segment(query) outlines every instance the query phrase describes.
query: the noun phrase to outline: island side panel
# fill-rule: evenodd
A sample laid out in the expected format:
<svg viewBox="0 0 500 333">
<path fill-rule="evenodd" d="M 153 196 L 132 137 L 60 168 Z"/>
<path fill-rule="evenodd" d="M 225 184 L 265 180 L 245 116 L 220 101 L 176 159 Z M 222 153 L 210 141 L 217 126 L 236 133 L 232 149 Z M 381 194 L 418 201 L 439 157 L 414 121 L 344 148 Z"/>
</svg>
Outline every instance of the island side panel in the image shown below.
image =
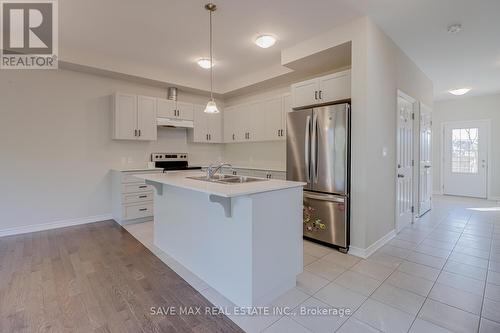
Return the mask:
<svg viewBox="0 0 500 333">
<path fill-rule="evenodd" d="M 155 194 L 155 222 L 154 241 L 156 246 L 176 260 L 224 296 L 237 305 L 242 306 L 252 306 L 252 201 L 248 196 L 231 199 L 233 213 L 231 218 L 225 217 L 224 210 L 219 204 L 210 202 L 209 194 L 167 185 L 163 185 L 163 195 Z"/>
<path fill-rule="evenodd" d="M 303 272 L 303 241 L 302 237 L 303 229 L 303 218 L 302 208 L 303 204 L 302 193 L 302 186 L 278 191 L 267 192 L 252 196 L 253 202 L 253 219 L 252 223 L 253 243 L 253 298 L 256 305 L 268 304 L 287 291 L 296 286 L 296 276 Z"/>
</svg>

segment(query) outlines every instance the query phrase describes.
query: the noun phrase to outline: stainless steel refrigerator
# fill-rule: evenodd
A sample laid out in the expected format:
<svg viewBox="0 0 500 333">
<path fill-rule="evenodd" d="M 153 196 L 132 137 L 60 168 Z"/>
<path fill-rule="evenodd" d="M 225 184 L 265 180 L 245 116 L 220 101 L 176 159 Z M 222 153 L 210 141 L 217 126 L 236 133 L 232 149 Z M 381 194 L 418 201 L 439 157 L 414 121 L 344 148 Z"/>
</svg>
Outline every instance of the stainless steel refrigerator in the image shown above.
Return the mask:
<svg viewBox="0 0 500 333">
<path fill-rule="evenodd" d="M 347 252 L 349 245 L 349 209 L 350 167 L 350 105 L 346 103 L 293 111 L 287 114 L 287 180 L 307 182 L 304 188 L 303 208 L 304 224 L 304 237 L 323 243 L 337 247 L 343 252 Z"/>
</svg>

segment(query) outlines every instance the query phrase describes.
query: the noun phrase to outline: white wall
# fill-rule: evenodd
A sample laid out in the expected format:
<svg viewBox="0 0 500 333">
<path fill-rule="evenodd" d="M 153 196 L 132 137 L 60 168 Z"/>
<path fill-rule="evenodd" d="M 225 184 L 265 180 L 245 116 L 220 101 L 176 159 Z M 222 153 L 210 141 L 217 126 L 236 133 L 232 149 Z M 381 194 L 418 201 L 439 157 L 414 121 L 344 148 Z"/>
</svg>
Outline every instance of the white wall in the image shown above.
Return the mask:
<svg viewBox="0 0 500 333">
<path fill-rule="evenodd" d="M 45 70 L 41 71 L 2 71 L 0 78 L 0 230 L 9 228 L 111 213 L 110 169 L 114 167 L 144 167 L 152 151 L 189 151 L 192 164 L 203 164 L 222 159 L 224 145 L 192 144 L 187 142 L 185 130 L 159 129 L 157 142 L 111 141 L 111 94 L 116 91 L 129 92 L 151 96 L 164 97 L 167 93 L 162 89 L 65 70 L 54 71 Z M 207 98 L 180 92 L 179 100 L 203 104 Z"/>
<path fill-rule="evenodd" d="M 441 173 L 441 137 L 442 125 L 444 122 L 455 121 L 480 120 L 491 119 L 491 156 L 488 157 L 491 178 L 489 180 L 489 191 L 488 195 L 490 199 L 500 200 L 500 145 L 498 144 L 500 141 L 500 94 L 472 97 L 457 97 L 451 100 L 441 101 L 435 101 L 433 115 L 433 164 L 434 168 L 433 179 L 433 188 L 436 193 L 440 193 Z"/>
</svg>

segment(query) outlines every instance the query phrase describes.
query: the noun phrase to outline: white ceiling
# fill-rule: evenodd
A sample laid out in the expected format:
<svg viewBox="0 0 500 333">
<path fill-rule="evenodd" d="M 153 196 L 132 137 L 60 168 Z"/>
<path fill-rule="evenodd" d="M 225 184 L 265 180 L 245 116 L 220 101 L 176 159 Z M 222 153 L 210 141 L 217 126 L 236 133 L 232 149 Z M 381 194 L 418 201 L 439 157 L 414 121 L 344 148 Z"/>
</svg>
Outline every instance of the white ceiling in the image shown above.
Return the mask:
<svg viewBox="0 0 500 333">
<path fill-rule="evenodd" d="M 452 97 L 446 90 L 460 87 L 472 87 L 471 95 L 500 91 L 500 21 L 497 17 L 500 12 L 500 0 L 271 0 L 214 0 L 218 7 L 214 15 L 215 91 L 224 93 L 290 72 L 280 64 L 280 50 L 358 17 L 368 14 L 403 49 L 434 82 L 437 99 Z M 208 89 L 208 72 L 198 67 L 194 61 L 208 55 L 208 14 L 203 8 L 205 0 L 60 0 L 60 56 L 65 61 L 113 70 L 127 70 L 128 74 L 143 75 L 201 90 Z M 260 49 L 253 44 L 253 39 L 260 33 L 274 33 L 280 38 L 276 46 L 268 49 Z M 457 35 L 449 35 L 446 31 L 447 25 L 460 22 L 465 30 Z"/>
</svg>

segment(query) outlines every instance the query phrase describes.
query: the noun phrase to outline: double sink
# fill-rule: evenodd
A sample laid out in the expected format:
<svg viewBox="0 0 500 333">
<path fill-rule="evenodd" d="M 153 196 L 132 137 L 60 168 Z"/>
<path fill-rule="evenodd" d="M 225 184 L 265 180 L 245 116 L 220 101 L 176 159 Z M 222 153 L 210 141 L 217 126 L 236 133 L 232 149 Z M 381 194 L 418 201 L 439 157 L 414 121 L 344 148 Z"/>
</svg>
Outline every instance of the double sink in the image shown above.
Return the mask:
<svg viewBox="0 0 500 333">
<path fill-rule="evenodd" d="M 255 182 L 263 181 L 267 181 L 268 179 L 257 178 L 244 176 L 226 175 L 225 175 L 219 174 L 221 175 L 216 175 L 210 178 L 206 176 L 188 177 L 185 178 L 196 180 L 215 183 L 232 185 L 233 184 L 239 184 Z"/>
</svg>

